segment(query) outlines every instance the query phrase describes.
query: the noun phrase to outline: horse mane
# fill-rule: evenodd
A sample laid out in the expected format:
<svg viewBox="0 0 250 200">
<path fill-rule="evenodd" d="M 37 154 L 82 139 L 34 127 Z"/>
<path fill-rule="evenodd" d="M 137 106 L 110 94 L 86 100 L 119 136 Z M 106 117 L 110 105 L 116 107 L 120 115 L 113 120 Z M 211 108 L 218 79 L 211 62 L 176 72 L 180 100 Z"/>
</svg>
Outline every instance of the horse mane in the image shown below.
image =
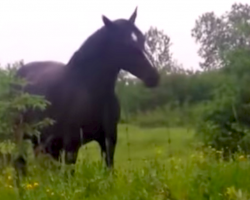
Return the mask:
<svg viewBox="0 0 250 200">
<path fill-rule="evenodd" d="M 71 57 L 67 65 L 71 67 L 78 68 L 78 67 L 83 68 L 88 67 L 86 66 L 82 66 L 84 62 L 86 62 L 89 60 L 95 60 L 97 57 L 100 58 L 102 53 L 103 53 L 103 47 L 105 47 L 108 41 L 107 34 L 107 29 L 104 24 L 103 26 L 98 29 L 88 37 L 87 38 L 82 44 L 77 51 L 75 51 L 73 55 Z M 125 19 L 117 19 L 112 22 L 118 25 L 122 25 L 128 21 Z"/>
<path fill-rule="evenodd" d="M 103 26 L 97 30 L 88 37 L 87 38 L 78 49 L 78 50 L 74 52 L 74 53 L 69 60 L 67 64 L 67 66 L 72 67 L 79 67 L 83 68 L 82 63 L 86 62 L 89 60 L 96 59 L 96 58 L 102 51 L 102 46 L 104 46 L 106 35 L 106 31 L 107 31 L 105 26 Z"/>
</svg>

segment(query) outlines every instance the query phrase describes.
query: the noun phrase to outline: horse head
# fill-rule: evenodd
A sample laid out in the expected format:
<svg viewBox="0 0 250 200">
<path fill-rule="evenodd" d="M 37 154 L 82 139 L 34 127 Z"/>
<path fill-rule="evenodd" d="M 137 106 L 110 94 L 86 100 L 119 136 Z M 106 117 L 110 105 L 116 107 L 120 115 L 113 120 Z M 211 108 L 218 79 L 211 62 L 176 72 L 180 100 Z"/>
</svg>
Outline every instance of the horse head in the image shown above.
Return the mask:
<svg viewBox="0 0 250 200">
<path fill-rule="evenodd" d="M 150 60 L 147 52 L 145 48 L 145 37 L 143 33 L 136 27 L 135 22 L 137 15 L 137 6 L 135 10 L 128 20 L 124 19 L 120 19 L 113 21 L 103 15 L 102 18 L 106 31 L 106 41 L 107 39 L 106 55 L 110 54 L 109 55 L 110 63 L 112 63 L 110 66 L 125 70 L 129 72 L 143 81 L 147 87 L 154 87 L 158 85 L 159 81 L 159 75 L 155 67 Z"/>
<path fill-rule="evenodd" d="M 68 65 L 73 72 L 81 76 L 85 74 L 85 78 L 90 77 L 94 74 L 98 74 L 103 77 L 105 72 L 106 73 L 105 77 L 111 81 L 110 74 L 117 75 L 121 69 L 129 72 L 140 79 L 149 87 L 154 87 L 158 85 L 159 79 L 159 74 L 146 54 L 148 54 L 145 48 L 145 35 L 136 27 L 135 22 L 137 15 L 137 7 L 129 19 L 119 19 L 112 21 L 103 15 L 102 20 L 104 24 L 101 28 L 91 35 L 73 55 L 68 64 Z M 73 68 L 79 68 L 76 70 Z"/>
</svg>

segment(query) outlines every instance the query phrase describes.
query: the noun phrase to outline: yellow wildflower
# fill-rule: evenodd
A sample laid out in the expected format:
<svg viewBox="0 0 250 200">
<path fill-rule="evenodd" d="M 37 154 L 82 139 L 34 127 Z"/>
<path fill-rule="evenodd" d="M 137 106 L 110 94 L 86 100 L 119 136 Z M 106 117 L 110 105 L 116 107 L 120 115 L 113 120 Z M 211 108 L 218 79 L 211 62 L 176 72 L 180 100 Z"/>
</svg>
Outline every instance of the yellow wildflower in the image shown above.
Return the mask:
<svg viewBox="0 0 250 200">
<path fill-rule="evenodd" d="M 28 189 L 32 189 L 33 187 L 31 184 L 27 184 L 26 187 Z"/>
<path fill-rule="evenodd" d="M 233 186 L 232 186 L 228 188 L 227 187 L 226 194 L 229 200 L 240 199 L 249 199 L 247 198 L 248 194 L 240 189 L 237 189 Z"/>
<path fill-rule="evenodd" d="M 32 185 L 35 187 L 39 186 L 39 183 L 36 182 Z"/>
<path fill-rule="evenodd" d="M 243 161 L 247 159 L 246 158 L 244 155 L 240 155 L 238 158 L 239 161 Z"/>
<path fill-rule="evenodd" d="M 230 186 L 232 187 L 228 187 L 226 190 L 226 194 L 229 196 L 234 196 L 236 192 L 236 190 L 234 186 Z"/>
</svg>

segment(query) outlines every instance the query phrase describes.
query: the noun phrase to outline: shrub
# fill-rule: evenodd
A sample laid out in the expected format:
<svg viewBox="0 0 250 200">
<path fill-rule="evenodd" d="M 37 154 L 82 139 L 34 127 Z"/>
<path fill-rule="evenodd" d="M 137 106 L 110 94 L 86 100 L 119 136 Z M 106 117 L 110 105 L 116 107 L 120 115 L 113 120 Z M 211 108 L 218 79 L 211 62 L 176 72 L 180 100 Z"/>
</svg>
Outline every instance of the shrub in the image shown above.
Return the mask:
<svg viewBox="0 0 250 200">
<path fill-rule="evenodd" d="M 16 77 L 16 70 L 20 67 L 22 63 L 17 63 L 6 65 L 8 66 L 2 67 L 0 65 L 0 122 L 0 142 L 3 143 L 9 141 L 15 144 L 18 144 L 16 150 L 23 152 L 27 151 L 24 149 L 22 149 L 22 137 L 23 133 L 30 134 L 39 134 L 40 129 L 51 124 L 53 120 L 46 118 L 42 120 L 31 123 L 27 123 L 22 121 L 22 116 L 21 114 L 30 108 L 35 109 L 44 110 L 49 103 L 41 96 L 31 95 L 22 91 L 22 89 L 26 84 L 25 80 Z"/>
<path fill-rule="evenodd" d="M 220 71 L 221 75 L 221 86 L 214 91 L 214 98 L 209 103 L 205 111 L 197 128 L 196 134 L 202 139 L 205 145 L 209 145 L 219 150 L 223 150 L 225 156 L 240 150 L 246 153 L 250 153 L 250 148 L 248 147 L 250 136 L 250 121 L 249 117 L 250 111 L 250 92 L 249 88 L 250 76 L 249 72 L 250 68 L 250 63 L 249 50 L 236 50 L 228 54 L 227 59 L 225 63 L 225 67 Z"/>
</svg>

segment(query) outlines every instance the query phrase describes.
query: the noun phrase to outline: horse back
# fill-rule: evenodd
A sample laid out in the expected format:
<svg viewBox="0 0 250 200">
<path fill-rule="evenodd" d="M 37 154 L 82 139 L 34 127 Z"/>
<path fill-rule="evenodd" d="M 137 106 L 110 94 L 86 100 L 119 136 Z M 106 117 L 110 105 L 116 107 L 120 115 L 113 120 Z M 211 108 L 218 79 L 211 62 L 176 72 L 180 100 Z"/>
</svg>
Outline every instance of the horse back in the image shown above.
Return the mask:
<svg viewBox="0 0 250 200">
<path fill-rule="evenodd" d="M 57 62 L 48 61 L 44 61 L 42 62 L 34 62 L 28 63 L 19 68 L 16 74 L 17 77 L 25 79 L 27 83 L 23 89 L 23 91 L 34 95 L 40 95 L 45 97 L 49 101 L 53 100 L 51 93 L 51 87 L 57 88 L 58 82 L 61 79 L 63 71 L 65 65 L 63 63 Z M 33 120 L 34 117 L 38 118 L 38 119 L 44 115 L 39 111 L 33 110 L 28 110 L 22 114 L 24 114 L 24 119 L 28 121 Z M 20 86 L 14 86 L 14 88 L 18 90 L 21 89 Z"/>
<path fill-rule="evenodd" d="M 63 63 L 50 61 L 43 61 L 39 62 L 34 62 L 28 63 L 22 66 L 17 72 L 17 76 L 21 78 L 24 78 L 28 83 L 24 89 L 24 90 L 33 94 L 47 95 L 46 94 L 47 88 L 54 84 L 59 80 L 62 75 L 63 71 L 65 65 Z"/>
</svg>

